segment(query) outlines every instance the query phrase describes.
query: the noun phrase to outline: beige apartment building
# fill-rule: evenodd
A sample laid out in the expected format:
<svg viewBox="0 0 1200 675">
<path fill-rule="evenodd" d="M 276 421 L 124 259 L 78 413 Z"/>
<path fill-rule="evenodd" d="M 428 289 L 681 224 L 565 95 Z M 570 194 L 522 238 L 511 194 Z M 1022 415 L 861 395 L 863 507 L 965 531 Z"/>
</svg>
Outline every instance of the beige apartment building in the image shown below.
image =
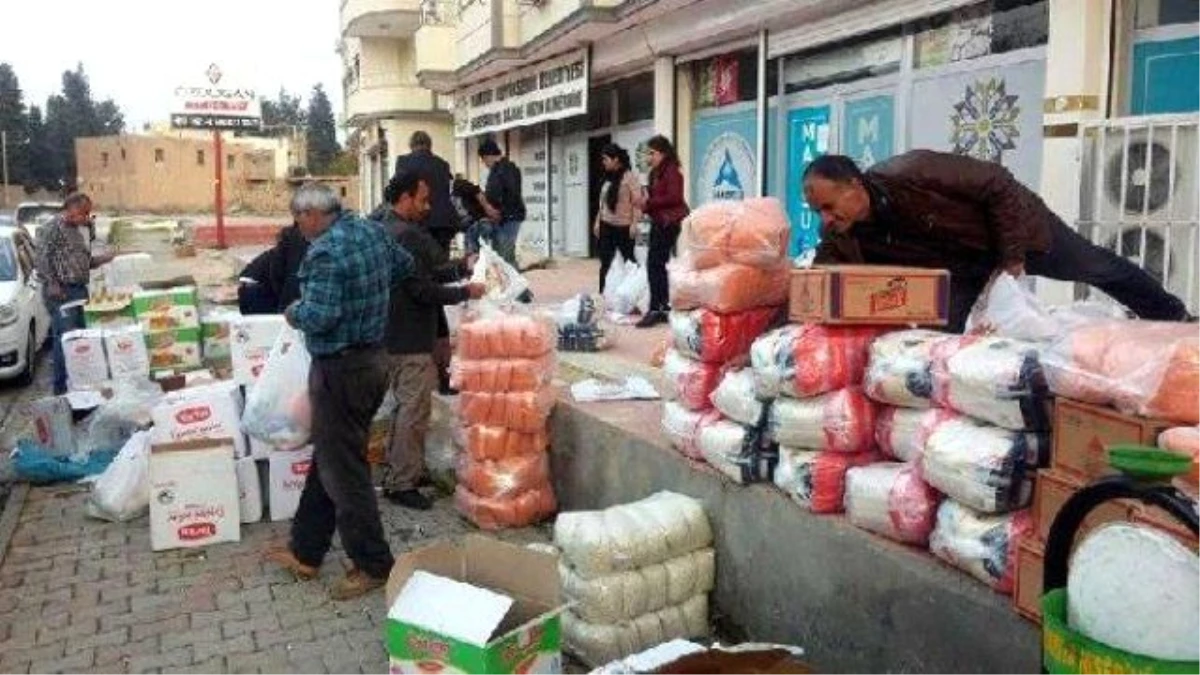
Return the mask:
<svg viewBox="0 0 1200 675">
<path fill-rule="evenodd" d="M 434 93 L 423 83 L 426 79 L 452 71 L 458 0 L 338 0 L 340 4 L 341 38 L 337 48 L 344 67 L 344 123 L 360 149 L 361 200 L 364 205 L 375 205 L 381 200 L 383 188 L 393 172 L 396 158 L 408 152 L 408 140 L 413 131 L 424 130 L 433 137 L 434 151 L 454 163 L 454 138 L 448 98 Z"/>
</svg>

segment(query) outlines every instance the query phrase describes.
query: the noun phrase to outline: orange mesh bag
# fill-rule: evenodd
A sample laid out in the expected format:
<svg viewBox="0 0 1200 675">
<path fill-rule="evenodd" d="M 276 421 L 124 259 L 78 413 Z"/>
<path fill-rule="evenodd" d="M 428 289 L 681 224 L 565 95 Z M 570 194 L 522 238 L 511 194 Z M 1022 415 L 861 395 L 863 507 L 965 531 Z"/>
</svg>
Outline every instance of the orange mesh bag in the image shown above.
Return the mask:
<svg viewBox="0 0 1200 675">
<path fill-rule="evenodd" d="M 463 428 L 463 445 L 466 455 L 475 460 L 497 460 L 542 453 L 548 448 L 548 438 L 543 428 L 530 433 L 511 430 L 506 428 L 476 425 Z"/>
<path fill-rule="evenodd" d="M 554 373 L 554 357 L 549 355 L 535 359 L 512 359 L 456 360 L 452 366 L 452 385 L 461 391 L 472 392 L 519 392 L 534 391 L 542 388 L 548 384 Z"/>
<path fill-rule="evenodd" d="M 457 487 L 455 493 L 455 503 L 460 513 L 481 529 L 496 530 L 511 527 L 525 527 L 538 522 L 553 514 L 558 507 L 551 484 L 547 483 L 532 489 L 518 494 L 510 498 L 490 498 L 477 495 L 463 485 Z"/>
<path fill-rule="evenodd" d="M 779 315 L 777 310 L 772 308 L 761 308 L 738 313 L 724 314 L 705 309 L 672 312 L 669 321 L 674 348 L 685 356 L 708 364 L 724 364 L 747 357 L 752 343 L 773 324 Z"/>
<path fill-rule="evenodd" d="M 726 263 L 734 263 L 765 268 L 775 268 L 786 262 L 790 229 L 788 218 L 780 201 L 772 196 L 734 201 L 712 201 L 698 208 L 684 221 L 681 236 L 681 247 L 695 269 L 707 269 Z"/>
<path fill-rule="evenodd" d="M 780 307 L 787 304 L 789 292 L 790 267 L 786 265 L 775 268 L 765 269 L 730 263 L 702 270 L 695 269 L 684 259 L 678 258 L 668 265 L 672 308 L 680 310 L 705 308 L 722 313 L 740 312 L 763 307 Z"/>
<path fill-rule="evenodd" d="M 508 358 L 533 359 L 547 354 L 553 350 L 557 341 L 557 329 L 549 318 L 526 315 L 498 315 L 476 318 L 459 326 L 458 340 L 459 354 L 463 359 L 497 359 Z"/>
<path fill-rule="evenodd" d="M 550 483 L 550 475 L 548 453 L 535 453 L 524 455 L 517 455 L 495 460 L 475 460 L 465 453 L 458 460 L 457 482 L 477 496 L 490 498 L 512 498 L 519 494 Z"/>
<path fill-rule="evenodd" d="M 544 430 L 554 402 L 554 392 L 548 388 L 537 391 L 523 392 L 461 392 L 459 396 L 459 416 L 466 425 L 481 425 L 499 427 L 527 433 L 534 433 Z"/>
</svg>

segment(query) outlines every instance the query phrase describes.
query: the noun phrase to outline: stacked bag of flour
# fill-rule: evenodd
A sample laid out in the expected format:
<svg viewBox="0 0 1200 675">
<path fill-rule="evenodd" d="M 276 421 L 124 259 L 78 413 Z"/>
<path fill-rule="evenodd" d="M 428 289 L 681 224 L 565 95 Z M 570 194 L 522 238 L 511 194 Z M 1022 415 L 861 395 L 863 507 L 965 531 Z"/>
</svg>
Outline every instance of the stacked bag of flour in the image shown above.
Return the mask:
<svg viewBox="0 0 1200 675">
<path fill-rule="evenodd" d="M 1036 345 L 1007 338 L 950 335 L 923 330 L 906 330 L 882 336 L 872 344 L 865 384 L 867 395 L 886 406 L 879 413 L 875 436 L 882 453 L 897 461 L 894 472 L 912 474 L 908 480 L 924 483 L 922 513 L 927 515 L 902 540 L 921 545 L 926 535 L 933 554 L 985 582 L 1000 592 L 1011 593 L 1018 540 L 1033 528 L 1028 512 L 1036 470 L 1048 460 L 1049 396 Z M 929 499 L 937 509 L 934 517 Z"/>
<path fill-rule="evenodd" d="M 567 512 L 559 515 L 554 526 L 554 542 L 560 552 L 560 573 L 564 592 L 572 607 L 562 616 L 565 649 L 593 668 L 674 639 L 706 637 L 709 633 L 708 596 L 715 582 L 715 562 L 710 525 L 700 501 L 670 492 L 660 492 L 640 501 L 599 511 Z"/>
<path fill-rule="evenodd" d="M 793 324 L 775 330 L 756 341 L 751 351 L 754 392 L 762 399 L 771 401 L 767 408 L 764 428 L 767 441 L 778 446 L 779 466 L 774 475 L 774 482 L 800 504 L 815 513 L 840 513 L 843 509 L 845 477 L 849 468 L 876 461 L 874 434 L 875 406 L 862 392 L 861 386 L 869 342 L 881 331 L 872 327 Z"/>
<path fill-rule="evenodd" d="M 548 317 L 506 312 L 484 306 L 459 327 L 458 352 L 453 374 L 454 385 L 459 389 L 459 416 L 463 426 L 455 499 L 459 512 L 483 529 L 526 526 L 544 519 L 556 510 L 556 501 L 550 479 L 547 433 L 548 418 L 554 402 L 554 393 L 549 384 L 554 371 L 554 348 L 557 341 L 557 328 Z"/>
<path fill-rule="evenodd" d="M 744 364 L 752 342 L 775 324 L 781 307 L 787 303 L 789 263 L 786 255 L 790 229 L 786 214 L 777 198 L 761 198 L 736 202 L 719 200 L 696 209 L 684 222 L 679 245 L 680 256 L 669 266 L 673 311 L 670 318 L 671 344 L 663 362 L 667 402 L 662 426 L 677 449 L 696 460 L 713 455 L 742 454 L 742 447 L 752 443 L 743 425 L 756 426 L 760 419 L 746 420 L 752 409 L 722 419 L 712 412 L 714 393 L 725 376 L 731 377 L 724 399 L 747 381 L 747 376 L 732 374 Z M 701 448 L 703 438 L 711 451 Z"/>
</svg>

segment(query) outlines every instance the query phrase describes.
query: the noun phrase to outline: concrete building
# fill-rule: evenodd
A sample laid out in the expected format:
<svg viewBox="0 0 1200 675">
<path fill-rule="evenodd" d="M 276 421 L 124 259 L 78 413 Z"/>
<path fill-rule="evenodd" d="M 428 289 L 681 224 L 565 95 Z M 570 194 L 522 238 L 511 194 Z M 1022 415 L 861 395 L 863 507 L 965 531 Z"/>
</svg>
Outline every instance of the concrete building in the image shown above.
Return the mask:
<svg viewBox="0 0 1200 675">
<path fill-rule="evenodd" d="M 371 206 L 381 201 L 383 188 L 391 177 L 397 156 L 408 152 L 408 140 L 413 131 L 423 130 L 432 135 L 435 151 L 449 159 L 454 145 L 448 97 L 438 95 L 421 84 L 421 77 L 434 73 L 430 68 L 452 69 L 451 51 L 454 41 L 458 0 L 340 0 L 341 39 L 337 47 L 344 66 L 344 123 L 360 149 L 361 202 Z"/>
<path fill-rule="evenodd" d="M 215 158 L 211 134 L 203 137 L 166 133 L 159 135 L 124 135 L 76 139 L 78 182 L 81 189 L 93 196 L 100 208 L 106 211 L 173 213 L 208 212 L 214 208 L 214 161 L 223 161 L 226 207 L 229 212 L 285 213 L 294 179 L 288 178 L 293 159 L 284 154 L 291 145 L 289 139 L 227 139 L 223 145 L 223 157 Z M 323 179 L 335 182 L 348 205 L 358 208 L 357 177 Z"/>
<path fill-rule="evenodd" d="M 414 38 L 417 80 L 454 101 L 457 164 L 479 175 L 474 151 L 482 135 L 495 135 L 524 170 L 531 214 L 522 232 L 523 244 L 552 254 L 582 256 L 594 251 L 589 225 L 596 209 L 598 147 L 612 139 L 641 156 L 642 143 L 655 132 L 673 137 L 681 152 L 691 204 L 758 194 L 783 198 L 794 223 L 793 254 L 812 248 L 819 226 L 800 194 L 799 177 L 812 157 L 825 151 L 854 155 L 865 165 L 913 148 L 934 148 L 1001 162 L 1083 233 L 1126 254 L 1155 272 L 1197 309 L 1197 219 L 1198 21 L 1196 0 L 509 0 L 462 0 L 451 8 L 455 23 L 452 43 L 445 22 L 418 25 Z M 1038 288 L 1055 299 L 1069 298 L 1073 289 L 1047 282 Z"/>
</svg>

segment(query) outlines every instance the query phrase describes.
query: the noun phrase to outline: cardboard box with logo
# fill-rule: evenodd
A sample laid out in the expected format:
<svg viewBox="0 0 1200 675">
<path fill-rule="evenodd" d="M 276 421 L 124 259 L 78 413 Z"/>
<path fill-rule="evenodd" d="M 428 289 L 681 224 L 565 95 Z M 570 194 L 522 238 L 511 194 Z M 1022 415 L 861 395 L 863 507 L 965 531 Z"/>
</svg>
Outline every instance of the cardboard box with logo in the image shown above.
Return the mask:
<svg viewBox="0 0 1200 675">
<path fill-rule="evenodd" d="M 109 380 L 108 364 L 104 346 L 104 332 L 99 329 L 82 329 L 68 332 L 63 335 L 62 342 L 65 363 L 69 384 L 72 389 L 79 389 L 93 387 Z"/>
<path fill-rule="evenodd" d="M 1107 447 L 1120 444 L 1134 444 L 1155 446 L 1160 432 L 1175 425 L 1166 422 L 1127 415 L 1110 408 L 1092 405 L 1064 398 L 1057 398 L 1054 409 L 1052 466 L 1057 470 L 1088 480 L 1116 473 L 1108 464 Z"/>
<path fill-rule="evenodd" d="M 137 324 L 123 327 L 107 328 L 104 332 L 104 343 L 112 379 L 133 378 L 145 379 L 149 377 L 151 369 L 151 362 L 144 330 Z"/>
<path fill-rule="evenodd" d="M 385 631 L 391 673 L 561 673 L 561 614 L 564 609 L 556 556 L 479 535 L 469 535 L 460 543 L 439 542 L 399 557 L 387 583 L 388 616 Z"/>
<path fill-rule="evenodd" d="M 84 313 L 85 326 L 89 328 L 118 328 L 138 324 L 133 314 L 131 294 L 105 295 L 92 297 L 83 309 Z"/>
<path fill-rule="evenodd" d="M 151 367 L 155 370 L 171 370 L 177 372 L 201 368 L 202 362 L 200 330 L 196 328 L 186 328 L 148 332 L 146 337 Z"/>
<path fill-rule="evenodd" d="M 149 462 L 150 490 L 150 524 L 151 544 L 154 551 L 199 547 L 224 542 L 240 541 L 240 513 L 238 479 L 236 474 L 233 443 L 229 438 L 176 443 L 156 444 L 152 447 Z"/>
<path fill-rule="evenodd" d="M 831 324 L 915 325 L 939 326 L 947 324 L 949 309 L 949 273 L 945 270 L 899 267 L 855 265 L 817 267 L 792 271 L 789 299 L 789 317 L 792 322 Z"/>
<path fill-rule="evenodd" d="M 246 456 L 249 450 L 245 436 L 241 433 L 240 420 L 243 403 L 240 388 L 232 383 L 223 382 L 184 389 L 168 394 L 152 411 L 154 443 L 170 443 L 197 440 L 232 439 L 237 458 Z"/>
<path fill-rule="evenodd" d="M 250 386 L 254 384 L 266 363 L 272 348 L 286 324 L 282 315 L 239 316 L 231 324 L 230 347 L 234 381 L 243 386 Z"/>
<path fill-rule="evenodd" d="M 301 494 L 312 466 L 312 448 L 310 446 L 298 450 L 288 451 L 271 451 L 268 455 L 268 502 L 271 521 L 291 520 L 297 510 Z"/>
<path fill-rule="evenodd" d="M 161 290 L 144 290 L 133 294 L 133 312 L 138 321 L 148 332 L 200 327 L 197 290 L 195 286 L 183 286 Z"/>
</svg>

